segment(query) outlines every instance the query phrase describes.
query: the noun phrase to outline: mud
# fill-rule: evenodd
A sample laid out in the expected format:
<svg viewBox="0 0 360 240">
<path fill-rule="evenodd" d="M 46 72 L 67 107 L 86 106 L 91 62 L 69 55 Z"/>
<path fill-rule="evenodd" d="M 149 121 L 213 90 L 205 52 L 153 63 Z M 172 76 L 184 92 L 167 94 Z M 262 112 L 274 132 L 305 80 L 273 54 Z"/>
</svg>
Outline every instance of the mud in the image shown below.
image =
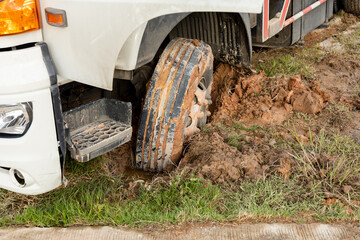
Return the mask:
<svg viewBox="0 0 360 240">
<path fill-rule="evenodd" d="M 327 105 L 331 99 L 331 93 L 321 89 L 318 82 L 313 82 L 310 84 L 305 83 L 300 75 L 295 76 L 288 78 L 281 76 L 273 78 L 266 77 L 263 72 L 244 75 L 237 71 L 221 64 L 215 73 L 215 83 L 224 82 L 221 89 L 218 85 L 212 96 L 215 106 L 212 106 L 213 112 L 213 122 L 235 121 L 240 122 L 250 121 L 254 124 L 266 125 L 267 124 L 281 123 L 289 117 L 292 112 L 299 112 L 313 114 L 321 112 Z"/>
<path fill-rule="evenodd" d="M 102 163 L 102 167 L 107 175 L 111 176 L 124 175 L 126 174 L 129 168 L 134 167 L 135 158 L 132 150 L 132 146 L 131 143 L 127 143 L 110 152 L 105 154 L 105 158 L 108 160 Z"/>
<path fill-rule="evenodd" d="M 248 137 L 246 141 L 254 146 L 244 145 L 241 150 L 226 143 L 226 133 L 214 132 L 210 134 L 199 134 L 192 139 L 190 147 L 184 158 L 181 161 L 178 170 L 182 170 L 186 168 L 190 169 L 200 178 L 208 179 L 215 183 L 219 183 L 236 182 L 248 179 L 264 179 L 270 174 L 277 174 L 285 178 L 289 177 L 291 173 L 290 170 L 294 163 L 288 154 L 282 151 L 278 151 L 270 148 L 262 138 L 256 136 Z"/>
<path fill-rule="evenodd" d="M 358 21 L 357 17 L 351 14 L 345 13 L 342 9 L 338 14 L 338 16 L 335 16 L 330 23 L 328 28 L 325 28 L 327 27 L 317 29 L 311 32 L 304 37 L 305 46 L 312 46 L 329 38 L 343 31 L 344 31 L 350 26 Z"/>
<path fill-rule="evenodd" d="M 359 111 L 360 93 L 360 62 L 358 57 L 355 53 L 341 54 L 332 51 L 331 45 L 327 45 L 323 57 L 314 63 L 315 72 L 312 79 L 297 75 L 290 77 L 281 76 L 271 77 L 266 77 L 263 72 L 247 71 L 241 70 L 222 63 L 218 65 L 214 74 L 214 83 L 212 95 L 213 103 L 211 107 L 212 115 L 208 131 L 204 131 L 189 140 L 184 157 L 180 163 L 179 169 L 189 168 L 193 170 L 197 177 L 208 179 L 215 183 L 234 182 L 250 179 L 263 179 L 270 175 L 275 174 L 284 178 L 289 178 L 298 166 L 290 155 L 291 149 L 281 149 L 281 142 L 300 141 L 306 145 L 311 143 L 311 130 L 318 134 L 320 129 L 326 126 L 332 131 L 348 136 L 353 139 L 355 143 L 360 144 L 360 116 Z M 351 14 L 333 21 L 328 29 L 317 30 L 306 37 L 307 46 L 311 46 L 345 30 L 356 20 Z M 314 159 L 318 162 L 320 167 L 332 163 L 334 158 L 324 155 L 317 155 Z M 224 126 L 232 126 L 237 125 L 240 130 L 235 128 L 226 130 Z M 351 181 L 354 188 L 359 181 L 360 177 Z M 297 51 L 296 47 L 286 51 Z M 319 169 L 319 180 L 323 176 Z M 349 51 L 348 47 L 342 46 L 345 51 Z M 292 132 L 296 130 L 297 140 Z M 276 54 L 274 50 L 268 50 L 272 54 Z M 254 125 L 259 127 L 252 129 Z M 353 25 L 350 30 L 354 29 Z"/>
</svg>

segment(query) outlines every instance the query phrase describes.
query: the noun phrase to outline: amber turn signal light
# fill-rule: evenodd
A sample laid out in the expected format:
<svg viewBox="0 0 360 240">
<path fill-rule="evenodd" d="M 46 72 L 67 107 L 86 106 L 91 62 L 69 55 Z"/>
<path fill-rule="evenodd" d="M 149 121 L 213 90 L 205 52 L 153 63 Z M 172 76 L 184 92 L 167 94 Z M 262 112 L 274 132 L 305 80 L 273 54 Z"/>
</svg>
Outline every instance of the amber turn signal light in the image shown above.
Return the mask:
<svg viewBox="0 0 360 240">
<path fill-rule="evenodd" d="M 25 32 L 39 29 L 40 27 L 37 5 L 36 0 L 0 0 L 0 36 L 3 36 L 12 34 L 16 34 Z"/>
<path fill-rule="evenodd" d="M 45 9 L 46 15 L 47 23 L 52 26 L 63 27 L 67 27 L 67 23 L 66 12 L 63 10 L 51 8 L 47 8 Z"/>
</svg>

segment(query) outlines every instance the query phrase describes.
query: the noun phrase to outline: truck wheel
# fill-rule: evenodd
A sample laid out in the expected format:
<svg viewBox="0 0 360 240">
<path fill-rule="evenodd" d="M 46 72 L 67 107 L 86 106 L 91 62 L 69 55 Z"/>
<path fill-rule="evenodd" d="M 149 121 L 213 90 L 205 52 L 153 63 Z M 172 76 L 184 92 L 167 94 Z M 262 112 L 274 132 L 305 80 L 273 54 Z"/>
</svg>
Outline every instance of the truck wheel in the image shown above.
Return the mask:
<svg viewBox="0 0 360 240">
<path fill-rule="evenodd" d="M 334 0 L 333 5 L 334 3 L 334 7 L 333 10 L 334 14 L 340 11 L 341 8 L 342 10 L 343 6 L 341 0 Z"/>
<path fill-rule="evenodd" d="M 358 15 L 360 15 L 360 0 L 343 0 L 343 4 L 346 12 L 348 12 Z"/>
<path fill-rule="evenodd" d="M 199 127 L 203 126 L 206 122 L 206 117 L 210 114 L 207 110 L 211 100 L 210 94 L 211 90 L 213 69 L 213 56 L 210 46 L 197 40 L 178 38 L 172 40 L 163 52 L 157 65 L 149 85 L 144 104 L 137 138 L 136 157 L 136 161 L 137 167 L 146 170 L 154 170 L 158 171 L 171 170 L 178 162 L 181 156 L 183 147 L 184 137 L 189 136 L 199 131 Z"/>
</svg>

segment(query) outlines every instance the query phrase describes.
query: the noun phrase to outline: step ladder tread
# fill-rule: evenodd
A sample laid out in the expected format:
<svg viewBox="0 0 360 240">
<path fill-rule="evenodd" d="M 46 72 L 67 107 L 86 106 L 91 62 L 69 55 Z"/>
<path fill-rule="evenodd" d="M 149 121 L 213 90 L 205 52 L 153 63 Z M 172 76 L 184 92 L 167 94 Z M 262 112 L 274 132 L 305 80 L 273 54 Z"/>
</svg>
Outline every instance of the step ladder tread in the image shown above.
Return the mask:
<svg viewBox="0 0 360 240">
<path fill-rule="evenodd" d="M 129 138 L 131 138 L 132 131 L 132 127 L 126 124 L 110 119 L 105 119 L 103 120 L 98 120 L 82 127 L 81 129 L 78 129 L 71 133 L 70 134 L 70 138 L 74 148 L 76 149 L 76 156 L 71 156 L 76 159 L 83 158 L 82 156 L 92 153 L 112 143 L 117 142 L 121 145 L 121 140 L 128 141 Z"/>
</svg>

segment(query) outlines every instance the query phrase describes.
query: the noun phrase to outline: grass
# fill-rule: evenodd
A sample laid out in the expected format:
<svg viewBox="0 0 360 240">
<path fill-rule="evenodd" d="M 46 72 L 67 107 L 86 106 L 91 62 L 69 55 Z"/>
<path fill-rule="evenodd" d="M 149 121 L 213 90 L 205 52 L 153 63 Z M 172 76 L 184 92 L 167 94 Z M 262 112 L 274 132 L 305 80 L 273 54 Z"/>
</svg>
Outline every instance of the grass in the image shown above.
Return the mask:
<svg viewBox="0 0 360 240">
<path fill-rule="evenodd" d="M 233 135 L 235 136 L 231 136 L 225 139 L 225 142 L 231 146 L 238 148 L 236 149 L 241 149 L 244 144 L 248 144 L 248 142 L 247 142 L 245 137 L 240 135 Z"/>
<path fill-rule="evenodd" d="M 267 77 L 271 77 L 279 75 L 292 76 L 298 74 L 300 74 L 310 79 L 315 70 L 313 66 L 315 63 L 322 59 L 325 54 L 316 47 L 312 47 L 308 48 L 300 48 L 295 51 L 280 51 L 280 53 L 267 55 L 266 57 L 261 59 L 256 65 L 257 70 L 264 71 Z M 259 54 L 261 55 L 261 51 Z"/>
<path fill-rule="evenodd" d="M 248 134 L 253 135 L 257 133 L 258 132 L 265 132 L 265 130 L 261 126 L 257 125 L 246 126 L 245 124 L 241 123 L 235 123 L 228 125 L 227 125 L 223 123 L 219 123 L 216 127 L 221 131 L 225 131 L 231 135 L 225 138 L 225 142 L 231 146 L 235 147 L 240 150 L 244 145 L 248 144 L 250 143 L 246 140 L 246 136 L 242 133 L 245 132 L 247 136 Z M 208 131 L 209 127 L 207 129 L 204 133 L 208 133 Z M 213 128 L 213 132 L 217 129 Z"/>
<path fill-rule="evenodd" d="M 208 180 L 194 177 L 190 171 L 175 172 L 167 176 L 160 177 L 151 182 L 138 181 L 126 179 L 121 176 L 113 177 L 106 175 L 101 166 L 107 159 L 99 158 L 92 162 L 85 164 L 81 164 L 74 161 L 67 161 L 67 176 L 72 184 L 68 187 L 35 197 L 18 195 L 4 190 L 0 190 L 0 227 L 13 226 L 38 226 L 42 227 L 84 225 L 95 225 L 126 226 L 140 228 L 147 226 L 164 227 L 175 224 L 198 222 L 214 222 L 285 221 L 301 223 L 305 222 L 360 221 L 360 208 L 348 201 L 360 200 L 359 191 L 354 191 L 345 199 L 330 205 L 324 204 L 327 191 L 334 192 L 340 191 L 339 186 L 345 185 L 349 179 L 359 173 L 359 147 L 348 138 L 322 131 L 319 135 L 312 135 L 310 144 L 306 145 L 297 138 L 297 146 L 291 146 L 297 151 L 292 153 L 299 166 L 298 171 L 293 173 L 289 179 L 285 179 L 272 175 L 264 180 L 247 180 L 240 183 L 212 184 Z M 335 157 L 336 164 L 326 165 L 324 176 L 320 176 L 319 162 L 313 160 L 319 155 Z M 247 127 L 243 125 L 235 124 L 229 126 L 223 125 L 231 129 L 246 130 L 250 135 L 255 131 L 265 131 L 258 126 Z M 335 186 L 329 190 L 323 186 Z M 307 180 L 304 184 L 304 176 Z"/>
<path fill-rule="evenodd" d="M 323 128 L 318 135 L 315 135 L 309 130 L 310 142 L 307 144 L 300 140 L 295 130 L 294 135 L 296 138 L 300 151 L 291 154 L 297 161 L 301 174 L 308 179 L 322 181 L 332 189 L 338 188 L 360 174 L 360 146 L 355 144 L 349 137 L 345 137 L 335 133 L 333 134 L 328 134 Z"/>
<path fill-rule="evenodd" d="M 253 67 L 261 71 L 265 72 L 266 76 L 271 77 L 279 75 L 291 76 L 299 74 L 311 80 L 315 71 L 314 66 L 312 66 L 322 60 L 328 53 L 316 45 L 309 47 L 294 47 L 290 48 L 261 51 L 255 53 L 254 55 L 255 63 Z M 346 53 L 342 53 L 342 55 L 349 56 L 356 59 L 359 59 L 360 53 L 360 46 L 359 42 L 360 34 L 360 27 L 358 26 L 352 30 L 349 34 L 343 34 L 335 36 L 335 39 L 346 49 Z M 272 54 L 276 52 L 276 54 Z"/>
<path fill-rule="evenodd" d="M 126 225 L 132 227 L 139 227 L 148 225 L 167 226 L 171 224 L 194 222 L 235 221 L 235 222 L 279 219 L 298 222 L 305 222 L 310 220 L 331 221 L 338 219 L 345 219 L 352 220 L 354 216 L 347 216 L 343 207 L 339 206 L 324 207 L 322 200 L 323 195 L 314 189 L 315 194 L 311 193 L 306 189 L 297 183 L 297 179 L 284 180 L 275 177 L 266 181 L 248 181 L 226 188 L 210 184 L 206 181 L 184 173 L 170 177 L 170 181 L 164 184 L 154 185 L 150 188 L 140 184 L 137 191 L 125 189 L 123 179 L 117 178 L 100 177 L 85 183 L 79 184 L 32 199 L 35 203 L 21 210 L 4 212 L 0 221 L 0 226 L 19 225 L 48 227 L 53 226 L 90 225 L 109 225 L 113 226 Z M 311 218 L 306 214 L 301 218 L 301 214 L 311 211 Z"/>
<path fill-rule="evenodd" d="M 359 59 L 360 48 L 359 44 L 360 32 L 360 28 L 359 26 L 349 32 L 349 34 L 344 34 L 337 37 L 338 42 L 346 49 L 346 56 L 353 56 Z"/>
</svg>

